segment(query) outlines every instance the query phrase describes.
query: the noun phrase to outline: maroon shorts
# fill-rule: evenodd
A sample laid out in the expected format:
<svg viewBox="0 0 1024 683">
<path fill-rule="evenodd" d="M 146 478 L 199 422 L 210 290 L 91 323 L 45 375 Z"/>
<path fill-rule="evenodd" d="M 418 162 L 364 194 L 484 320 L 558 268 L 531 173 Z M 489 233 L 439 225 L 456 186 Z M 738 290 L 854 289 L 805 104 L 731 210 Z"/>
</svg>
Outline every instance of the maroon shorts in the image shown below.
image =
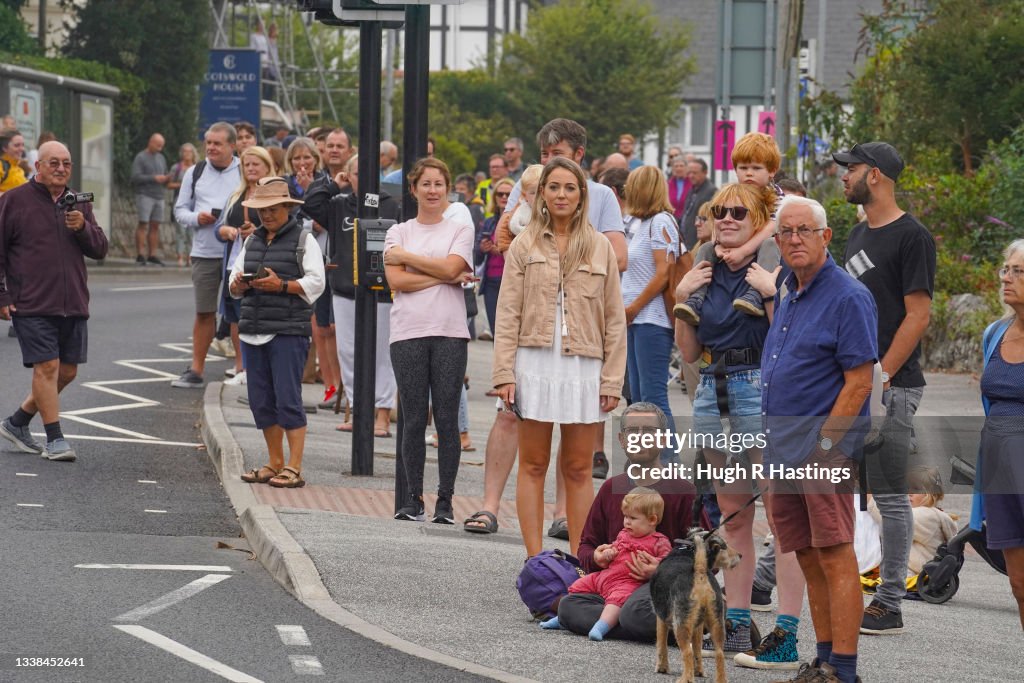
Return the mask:
<svg viewBox="0 0 1024 683">
<path fill-rule="evenodd" d="M 788 486 L 782 486 L 774 489 L 768 501 L 772 515 L 775 536 L 781 553 L 810 548 L 824 548 L 854 541 L 855 513 L 852 493 L 811 493 L 787 492 Z"/>
</svg>

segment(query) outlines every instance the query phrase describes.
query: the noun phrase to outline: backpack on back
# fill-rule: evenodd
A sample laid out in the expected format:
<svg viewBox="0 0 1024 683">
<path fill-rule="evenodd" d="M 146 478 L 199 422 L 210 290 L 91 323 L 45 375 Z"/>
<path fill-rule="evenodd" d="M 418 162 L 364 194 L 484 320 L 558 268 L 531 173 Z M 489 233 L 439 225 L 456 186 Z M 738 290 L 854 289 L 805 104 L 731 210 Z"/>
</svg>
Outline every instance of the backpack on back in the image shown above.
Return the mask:
<svg viewBox="0 0 1024 683">
<path fill-rule="evenodd" d="M 521 598 L 535 619 L 549 618 L 556 615 L 555 602 L 567 594 L 570 585 L 586 574 L 576 557 L 558 550 L 545 550 L 527 560 L 516 581 L 516 586 Z"/>
</svg>

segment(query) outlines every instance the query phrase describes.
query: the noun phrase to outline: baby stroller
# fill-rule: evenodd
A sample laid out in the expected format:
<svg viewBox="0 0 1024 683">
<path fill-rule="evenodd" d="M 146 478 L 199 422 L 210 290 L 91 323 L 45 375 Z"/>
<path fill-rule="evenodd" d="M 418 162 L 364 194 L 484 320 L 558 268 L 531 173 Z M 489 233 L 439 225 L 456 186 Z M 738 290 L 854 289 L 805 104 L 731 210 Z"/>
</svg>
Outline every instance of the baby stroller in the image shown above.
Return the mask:
<svg viewBox="0 0 1024 683">
<path fill-rule="evenodd" d="M 1007 574 L 1004 556 L 1000 550 L 991 550 L 986 547 L 986 528 L 983 522 L 982 531 L 975 531 L 968 526 L 962 529 L 944 545 L 940 545 L 934 558 L 925 564 L 917 578 L 917 591 L 922 600 L 934 604 L 943 604 L 955 595 L 959 587 L 959 572 L 963 565 L 965 547 L 969 545 L 994 569 L 1004 575 Z M 974 466 L 955 456 L 952 460 L 953 468 L 951 482 L 955 484 L 972 484 L 975 476 Z"/>
</svg>

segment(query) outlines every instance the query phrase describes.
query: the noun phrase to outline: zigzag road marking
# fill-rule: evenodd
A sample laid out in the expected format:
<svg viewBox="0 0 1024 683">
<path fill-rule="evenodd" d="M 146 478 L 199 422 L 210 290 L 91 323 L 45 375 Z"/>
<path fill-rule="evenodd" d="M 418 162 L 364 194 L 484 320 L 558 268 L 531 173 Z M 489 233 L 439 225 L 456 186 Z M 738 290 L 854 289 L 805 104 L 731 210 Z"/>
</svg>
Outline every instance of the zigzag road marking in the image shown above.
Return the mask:
<svg viewBox="0 0 1024 683">
<path fill-rule="evenodd" d="M 200 444 L 167 441 L 155 436 L 133 431 L 85 417 L 106 413 L 159 406 L 161 402 L 116 389 L 110 387 L 168 381 L 178 377 L 177 373 L 172 373 L 148 366 L 153 364 L 180 363 L 191 360 L 192 348 L 190 343 L 160 343 L 160 347 L 183 355 L 174 357 L 117 360 L 114 364 L 149 376 L 126 379 L 104 380 L 85 382 L 79 386 L 129 401 L 106 406 L 100 406 L 60 412 L 60 417 L 132 438 L 97 437 L 77 436 L 72 438 L 113 441 L 127 443 L 145 443 L 153 445 L 167 445 L 196 446 Z M 221 356 L 207 356 L 207 361 L 224 360 Z"/>
</svg>

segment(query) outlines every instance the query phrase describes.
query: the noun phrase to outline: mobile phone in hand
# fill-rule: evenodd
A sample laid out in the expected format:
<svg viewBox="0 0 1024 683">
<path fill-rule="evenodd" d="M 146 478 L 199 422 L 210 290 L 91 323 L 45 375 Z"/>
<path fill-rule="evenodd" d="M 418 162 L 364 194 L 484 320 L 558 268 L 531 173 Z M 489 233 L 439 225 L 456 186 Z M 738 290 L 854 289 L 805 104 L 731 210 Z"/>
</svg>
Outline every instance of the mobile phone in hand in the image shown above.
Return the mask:
<svg viewBox="0 0 1024 683">
<path fill-rule="evenodd" d="M 221 213 L 222 213 L 222 209 L 214 208 L 216 209 L 211 209 L 210 213 L 215 219 L 220 217 Z"/>
</svg>

